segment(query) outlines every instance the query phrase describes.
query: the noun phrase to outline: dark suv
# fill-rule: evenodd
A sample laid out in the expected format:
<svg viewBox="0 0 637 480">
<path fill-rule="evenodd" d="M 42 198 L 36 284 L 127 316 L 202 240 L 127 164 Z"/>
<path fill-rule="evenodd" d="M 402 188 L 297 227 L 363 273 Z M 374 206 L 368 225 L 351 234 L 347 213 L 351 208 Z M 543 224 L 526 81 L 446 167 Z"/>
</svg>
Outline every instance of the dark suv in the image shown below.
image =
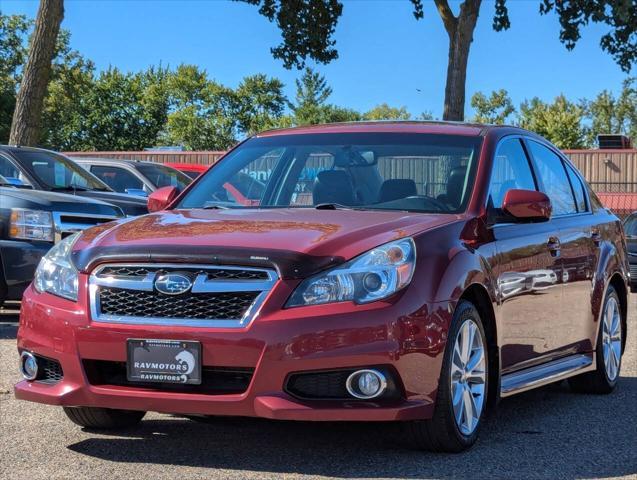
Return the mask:
<svg viewBox="0 0 637 480">
<path fill-rule="evenodd" d="M 104 183 L 68 158 L 56 152 L 37 148 L 0 145 L 0 174 L 11 183 L 15 185 L 26 185 L 38 190 L 73 194 L 80 197 L 101 200 L 117 206 L 128 216 L 135 216 L 147 213 L 146 201 L 140 198 L 115 192 Z"/>
<path fill-rule="evenodd" d="M 40 260 L 55 243 L 78 231 L 123 217 L 123 213 L 120 208 L 101 201 L 60 193 L 39 191 L 0 176 L 0 306 L 7 300 L 19 300 L 24 290 L 32 280 L 36 268 Z"/>
</svg>

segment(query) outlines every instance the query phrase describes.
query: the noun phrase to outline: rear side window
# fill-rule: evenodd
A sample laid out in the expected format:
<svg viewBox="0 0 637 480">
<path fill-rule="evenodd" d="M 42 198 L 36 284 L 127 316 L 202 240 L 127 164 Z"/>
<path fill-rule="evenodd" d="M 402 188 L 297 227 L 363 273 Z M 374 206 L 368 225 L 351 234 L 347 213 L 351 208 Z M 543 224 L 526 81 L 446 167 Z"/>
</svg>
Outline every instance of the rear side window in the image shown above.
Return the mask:
<svg viewBox="0 0 637 480">
<path fill-rule="evenodd" d="M 117 192 L 124 193 L 129 189 L 143 189 L 144 187 L 143 183 L 140 179 L 130 172 L 120 167 L 116 167 L 97 165 L 93 165 L 91 168 L 91 172 L 110 187 Z"/>
<path fill-rule="evenodd" d="M 544 146 L 529 139 L 528 144 L 537 168 L 541 189 L 548 196 L 551 201 L 553 209 L 553 215 L 556 216 L 577 213 L 577 208 L 569 180 L 563 163 L 560 157 Z"/>
<path fill-rule="evenodd" d="M 499 145 L 494 158 L 493 167 L 489 191 L 489 201 L 493 208 L 501 208 L 504 197 L 507 191 L 511 189 L 515 189 L 536 190 L 536 184 L 525 152 L 518 138 L 513 138 L 502 141 Z"/>
<path fill-rule="evenodd" d="M 584 212 L 588 211 L 584 190 L 584 186 L 571 165 L 565 163 L 566 168 L 568 176 L 572 186 L 578 212 Z"/>
</svg>

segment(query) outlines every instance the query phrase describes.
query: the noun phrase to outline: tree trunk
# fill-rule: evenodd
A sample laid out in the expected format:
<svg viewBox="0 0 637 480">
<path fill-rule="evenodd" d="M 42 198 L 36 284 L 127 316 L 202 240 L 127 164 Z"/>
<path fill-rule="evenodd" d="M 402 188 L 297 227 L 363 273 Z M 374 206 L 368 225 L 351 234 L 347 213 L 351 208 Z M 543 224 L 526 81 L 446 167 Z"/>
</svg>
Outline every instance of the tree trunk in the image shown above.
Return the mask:
<svg viewBox="0 0 637 480">
<path fill-rule="evenodd" d="M 31 38 L 28 58 L 23 72 L 23 76 L 17 98 L 11 128 L 9 143 L 15 145 L 22 145 L 29 146 L 36 145 L 39 140 L 41 129 L 41 117 L 45 95 L 48 86 L 57 39 L 64 13 L 63 0 L 41 0 L 36 19 L 34 31 Z"/>
<path fill-rule="evenodd" d="M 466 0 L 461 6 L 459 17 L 450 20 L 442 17 L 449 37 L 449 49 L 443 120 L 464 121 L 465 94 L 467 63 L 474 30 L 477 22 L 481 0 Z"/>
</svg>

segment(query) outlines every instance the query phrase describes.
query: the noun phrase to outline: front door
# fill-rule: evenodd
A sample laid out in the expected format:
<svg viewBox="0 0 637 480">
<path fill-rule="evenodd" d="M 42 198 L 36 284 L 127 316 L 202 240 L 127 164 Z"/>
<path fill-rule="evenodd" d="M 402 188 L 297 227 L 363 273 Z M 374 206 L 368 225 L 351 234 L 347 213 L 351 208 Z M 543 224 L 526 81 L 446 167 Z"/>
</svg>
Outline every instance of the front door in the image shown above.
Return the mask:
<svg viewBox="0 0 637 480">
<path fill-rule="evenodd" d="M 555 319 L 561 309 L 562 299 L 560 251 L 561 247 L 558 228 L 554 221 L 524 224 L 496 222 L 492 227 L 496 245 L 497 257 L 492 269 L 497 282 L 497 293 L 499 308 L 500 351 L 502 372 L 505 373 L 540 363 L 544 361 L 552 346 L 551 336 L 554 328 Z M 502 140 L 497 149 L 494 159 L 488 199 L 490 212 L 500 212 L 505 193 L 511 189 L 538 190 L 538 185 L 520 138 L 513 137 Z"/>
</svg>

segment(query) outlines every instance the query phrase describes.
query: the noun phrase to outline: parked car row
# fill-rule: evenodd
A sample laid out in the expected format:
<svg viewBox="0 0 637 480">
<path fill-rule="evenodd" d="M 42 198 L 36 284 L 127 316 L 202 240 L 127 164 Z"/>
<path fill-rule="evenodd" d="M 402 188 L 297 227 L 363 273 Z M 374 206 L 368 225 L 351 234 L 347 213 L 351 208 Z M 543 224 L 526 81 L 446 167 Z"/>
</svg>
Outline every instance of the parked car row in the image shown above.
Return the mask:
<svg viewBox="0 0 637 480">
<path fill-rule="evenodd" d="M 131 217 L 148 213 L 147 200 L 142 197 L 164 186 L 171 185 L 182 191 L 192 179 L 176 169 L 153 163 L 102 159 L 84 159 L 74 161 L 58 153 L 41 149 L 13 146 L 0 146 L 0 306 L 7 300 L 19 300 L 24 290 L 31 281 L 40 259 L 53 245 L 72 233 L 126 216 Z"/>
</svg>

